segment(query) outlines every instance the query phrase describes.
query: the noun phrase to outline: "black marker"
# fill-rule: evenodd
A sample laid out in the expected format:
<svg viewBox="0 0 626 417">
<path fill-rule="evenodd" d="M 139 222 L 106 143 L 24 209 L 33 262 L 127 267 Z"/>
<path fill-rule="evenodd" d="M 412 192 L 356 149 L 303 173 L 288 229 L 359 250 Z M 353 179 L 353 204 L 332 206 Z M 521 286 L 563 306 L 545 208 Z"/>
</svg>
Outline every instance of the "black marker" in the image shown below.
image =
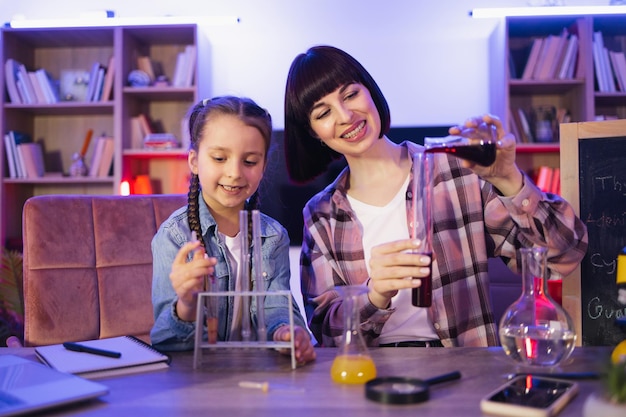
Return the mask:
<svg viewBox="0 0 626 417">
<path fill-rule="evenodd" d="M 83 352 L 103 356 L 114 358 L 120 358 L 122 353 L 118 352 L 105 350 L 91 347 L 79 344 L 77 343 L 67 342 L 62 344 L 66 349 L 77 352 Z"/>
</svg>

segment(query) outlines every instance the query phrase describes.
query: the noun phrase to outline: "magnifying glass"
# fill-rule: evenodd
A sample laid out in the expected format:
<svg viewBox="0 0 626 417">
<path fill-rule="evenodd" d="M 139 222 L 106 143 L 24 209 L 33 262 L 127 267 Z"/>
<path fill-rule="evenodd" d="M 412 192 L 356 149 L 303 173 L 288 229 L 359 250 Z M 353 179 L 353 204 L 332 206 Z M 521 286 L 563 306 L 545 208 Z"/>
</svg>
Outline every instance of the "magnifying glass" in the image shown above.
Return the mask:
<svg viewBox="0 0 626 417">
<path fill-rule="evenodd" d="M 427 401 L 429 398 L 429 387 L 436 384 L 456 380 L 461 378 L 461 372 L 456 371 L 424 380 L 420 379 L 404 377 L 386 377 L 376 378 L 367 382 L 365 385 L 366 398 L 378 402 L 390 404 L 412 404 Z"/>
</svg>

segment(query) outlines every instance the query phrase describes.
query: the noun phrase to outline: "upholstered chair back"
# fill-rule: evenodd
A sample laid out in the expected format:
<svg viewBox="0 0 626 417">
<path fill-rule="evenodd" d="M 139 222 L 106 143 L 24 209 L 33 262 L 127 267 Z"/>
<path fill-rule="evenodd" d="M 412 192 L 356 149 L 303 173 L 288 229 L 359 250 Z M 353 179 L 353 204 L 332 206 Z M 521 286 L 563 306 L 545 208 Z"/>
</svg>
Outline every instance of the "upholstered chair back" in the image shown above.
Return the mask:
<svg viewBox="0 0 626 417">
<path fill-rule="evenodd" d="M 149 342 L 149 332 L 153 323 L 151 298 L 152 265 L 151 240 L 160 224 L 177 208 L 187 204 L 185 195 L 104 196 L 70 195 L 34 196 L 25 202 L 23 214 L 25 326 L 24 343 L 26 347 L 125 335 L 133 335 Z"/>
</svg>

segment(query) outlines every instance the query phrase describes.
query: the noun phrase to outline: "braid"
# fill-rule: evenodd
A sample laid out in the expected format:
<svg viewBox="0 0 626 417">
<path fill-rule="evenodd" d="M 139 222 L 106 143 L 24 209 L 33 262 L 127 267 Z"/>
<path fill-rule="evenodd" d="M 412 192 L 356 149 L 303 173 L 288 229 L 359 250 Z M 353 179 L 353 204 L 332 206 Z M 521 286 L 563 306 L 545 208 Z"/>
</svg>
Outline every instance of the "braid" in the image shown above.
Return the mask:
<svg viewBox="0 0 626 417">
<path fill-rule="evenodd" d="M 196 235 L 202 246 L 206 249 L 201 228 L 199 209 L 199 200 L 200 188 L 198 175 L 192 174 L 191 176 L 188 197 L 188 221 L 190 229 L 196 232 Z"/>
</svg>

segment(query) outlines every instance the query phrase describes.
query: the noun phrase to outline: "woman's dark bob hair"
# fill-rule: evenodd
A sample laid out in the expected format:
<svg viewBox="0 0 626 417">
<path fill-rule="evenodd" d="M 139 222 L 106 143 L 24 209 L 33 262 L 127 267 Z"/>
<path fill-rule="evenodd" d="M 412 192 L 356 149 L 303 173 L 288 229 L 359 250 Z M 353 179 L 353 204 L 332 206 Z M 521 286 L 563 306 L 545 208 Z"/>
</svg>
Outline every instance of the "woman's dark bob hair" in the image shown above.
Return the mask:
<svg viewBox="0 0 626 417">
<path fill-rule="evenodd" d="M 325 145 L 317 138 L 313 136 L 310 126 L 310 112 L 316 102 L 326 95 L 347 84 L 360 83 L 368 89 L 378 111 L 381 121 L 381 130 L 379 138 L 388 133 L 390 125 L 390 112 L 387 102 L 375 81 L 363 66 L 349 54 L 333 46 L 313 46 L 305 53 L 298 55 L 293 61 L 288 74 L 285 96 L 285 122 L 284 143 L 287 169 L 290 177 L 295 183 L 306 183 L 326 171 L 330 163 L 342 156 Z"/>
</svg>

